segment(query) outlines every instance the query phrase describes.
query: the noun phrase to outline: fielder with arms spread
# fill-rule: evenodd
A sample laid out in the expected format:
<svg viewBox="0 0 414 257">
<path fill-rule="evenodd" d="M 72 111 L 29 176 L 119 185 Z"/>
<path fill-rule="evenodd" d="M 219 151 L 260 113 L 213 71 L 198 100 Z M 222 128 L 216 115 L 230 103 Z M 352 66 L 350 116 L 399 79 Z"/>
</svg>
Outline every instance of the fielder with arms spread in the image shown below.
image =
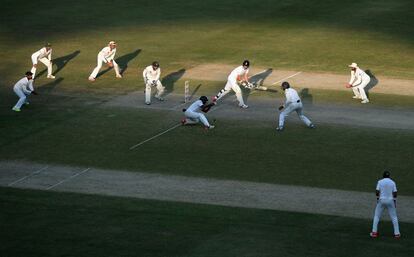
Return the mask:
<svg viewBox="0 0 414 257">
<path fill-rule="evenodd" d="M 211 107 L 215 105 L 215 102 L 207 104 L 208 100 L 209 99 L 205 96 L 201 96 L 198 100 L 191 104 L 187 109 L 183 109 L 184 115 L 185 113 L 186 118 L 181 121 L 183 125 L 188 125 L 195 124 L 200 122 L 204 125 L 206 129 L 212 129 L 215 127 L 212 125 L 210 125 L 207 119 L 204 114 L 199 112 L 200 110 L 206 113 L 210 110 Z"/>
<path fill-rule="evenodd" d="M 156 85 L 157 92 L 155 96 L 155 98 L 159 100 L 159 101 L 163 101 L 164 100 L 161 96 L 163 93 L 165 89 L 159 80 L 160 78 L 161 71 L 159 63 L 155 60 L 153 63 L 145 68 L 143 72 L 143 76 L 145 85 L 145 103 L 148 105 L 152 104 L 151 103 L 151 95 L 152 87 Z"/>
<path fill-rule="evenodd" d="M 116 63 L 114 59 L 116 52 L 116 42 L 110 40 L 109 44 L 100 51 L 97 57 L 97 65 L 89 77 L 89 81 L 93 81 L 92 82 L 96 80 L 96 77 L 102 66 L 102 62 L 107 64 L 109 67 L 113 67 L 115 71 L 117 79 L 118 78 L 122 78 L 122 77 L 120 73 L 118 64 Z"/>
<path fill-rule="evenodd" d="M 372 231 L 369 235 L 374 238 L 378 237 L 378 224 L 380 220 L 383 209 L 387 208 L 389 214 L 393 224 L 394 230 L 394 238 L 400 238 L 400 234 L 398 220 L 397 216 L 396 207 L 397 189 L 396 184 L 390 177 L 390 172 L 386 171 L 383 174 L 383 179 L 379 180 L 376 187 L 377 204 L 375 209 L 375 213 L 373 221 Z"/>
</svg>

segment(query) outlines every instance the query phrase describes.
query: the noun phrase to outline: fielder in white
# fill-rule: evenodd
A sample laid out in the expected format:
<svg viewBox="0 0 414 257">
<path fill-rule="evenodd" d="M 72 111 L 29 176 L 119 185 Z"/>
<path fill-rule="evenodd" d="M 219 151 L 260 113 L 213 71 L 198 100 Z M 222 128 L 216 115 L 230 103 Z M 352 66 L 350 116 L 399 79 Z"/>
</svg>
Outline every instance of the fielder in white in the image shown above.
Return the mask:
<svg viewBox="0 0 414 257">
<path fill-rule="evenodd" d="M 379 180 L 376 187 L 377 204 L 375 210 L 372 229 L 370 236 L 374 238 L 378 237 L 378 224 L 380 220 L 382 212 L 386 207 L 387 209 L 393 224 L 394 230 L 394 238 L 400 238 L 400 234 L 398 221 L 396 209 L 397 189 L 396 184 L 390 177 L 390 172 L 386 171 L 383 174 L 383 179 Z"/>
<path fill-rule="evenodd" d="M 248 60 L 244 60 L 246 61 L 243 61 L 242 65 L 236 68 L 232 71 L 228 77 L 228 79 L 224 89 L 220 90 L 218 94 L 217 95 L 213 97 L 213 101 L 217 101 L 228 93 L 232 90 L 235 92 L 237 99 L 239 103 L 239 107 L 244 108 L 244 109 L 249 107 L 244 103 L 244 102 L 241 89 L 238 83 L 240 83 L 244 82 L 249 83 L 247 73 L 248 75 L 249 70 L 249 66 L 250 64 Z"/>
<path fill-rule="evenodd" d="M 98 73 L 102 67 L 102 63 L 106 63 L 109 67 L 113 67 L 115 71 L 117 79 L 118 78 L 122 78 L 122 76 L 120 73 L 118 64 L 114 60 L 116 52 L 116 42 L 112 41 L 110 41 L 107 46 L 102 49 L 98 54 L 97 59 L 97 65 L 91 74 L 90 73 L 89 80 L 91 81 L 95 81 L 98 74 Z"/>
<path fill-rule="evenodd" d="M 213 103 L 207 104 L 208 100 L 209 99 L 205 96 L 201 96 L 198 100 L 191 104 L 187 109 L 183 109 L 186 118 L 181 121 L 183 125 L 188 125 L 195 124 L 201 122 L 207 130 L 208 129 L 212 129 L 215 127 L 212 125 L 210 125 L 207 119 L 204 114 L 199 111 L 201 111 L 208 112 L 209 110 L 215 103 Z"/>
<path fill-rule="evenodd" d="M 16 104 L 12 109 L 13 111 L 20 112 L 21 110 L 22 105 L 24 104 L 28 105 L 30 103 L 27 101 L 27 97 L 31 94 L 33 94 L 37 95 L 37 94 L 34 89 L 33 84 L 33 73 L 29 71 L 28 71 L 23 78 L 18 81 L 14 86 L 13 89 L 16 94 L 19 98 L 18 102 Z"/>
<path fill-rule="evenodd" d="M 148 105 L 152 104 L 151 103 L 151 95 L 152 87 L 156 86 L 157 92 L 155 96 L 154 97 L 160 101 L 164 100 L 161 96 L 163 93 L 165 89 L 161 83 L 160 79 L 161 69 L 158 67 L 160 66 L 158 62 L 154 61 L 151 65 L 146 67 L 143 72 L 143 76 L 145 85 L 145 103 Z"/>
<path fill-rule="evenodd" d="M 33 79 L 34 79 L 37 67 L 38 61 L 42 62 L 47 68 L 47 78 L 52 79 L 56 78 L 52 74 L 52 57 L 51 59 L 52 51 L 51 44 L 47 43 L 45 46 L 36 52 L 32 54 L 31 58 L 33 65 L 31 71 L 33 75 Z"/>
<path fill-rule="evenodd" d="M 356 63 L 352 63 L 352 64 L 347 66 L 351 68 L 351 77 L 349 82 L 346 87 L 348 88 L 352 88 L 354 94 L 353 98 L 356 99 L 362 99 L 361 103 L 369 103 L 366 93 L 364 88 L 368 85 L 370 81 L 370 77 L 361 69 L 360 69 Z"/>
<path fill-rule="evenodd" d="M 279 131 L 283 131 L 284 127 L 285 117 L 287 117 L 291 112 L 296 111 L 296 112 L 301 120 L 310 128 L 315 128 L 315 127 L 309 119 L 304 115 L 303 114 L 303 105 L 301 100 L 297 92 L 297 91 L 292 88 L 290 88 L 290 84 L 287 82 L 283 82 L 281 86 L 285 93 L 286 99 L 285 104 L 280 106 L 279 109 L 281 112 L 279 116 L 279 125 L 276 130 Z"/>
</svg>

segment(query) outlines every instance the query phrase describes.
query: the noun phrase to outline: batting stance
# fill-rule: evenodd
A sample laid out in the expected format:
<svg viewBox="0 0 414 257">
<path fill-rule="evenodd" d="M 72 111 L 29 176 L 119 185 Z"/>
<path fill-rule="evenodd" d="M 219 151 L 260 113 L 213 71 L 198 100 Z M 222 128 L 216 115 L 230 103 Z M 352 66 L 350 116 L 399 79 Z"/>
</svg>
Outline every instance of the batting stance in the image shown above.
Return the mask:
<svg viewBox="0 0 414 257">
<path fill-rule="evenodd" d="M 97 59 L 97 65 L 89 77 L 89 81 L 95 81 L 98 73 L 102 67 L 102 63 L 106 63 L 109 67 L 113 67 L 115 71 L 117 79 L 118 78 L 122 78 L 122 76 L 120 73 L 118 64 L 114 60 L 116 52 L 116 42 L 114 41 L 110 41 L 107 46 L 102 49 L 98 54 Z"/>
<path fill-rule="evenodd" d="M 249 83 L 247 73 L 248 75 L 250 63 L 248 60 L 244 60 L 246 61 L 243 61 L 242 65 L 236 68 L 232 71 L 228 77 L 228 79 L 224 89 L 220 90 L 218 94 L 217 95 L 213 97 L 213 101 L 217 101 L 230 92 L 231 89 L 235 92 L 237 99 L 239 103 L 239 107 L 244 108 L 244 109 L 249 107 L 244 103 L 244 102 L 241 89 L 238 83 L 246 82 Z"/>
<path fill-rule="evenodd" d="M 20 112 L 21 110 L 22 105 L 24 104 L 28 105 L 30 103 L 27 101 L 27 97 L 31 94 L 37 95 L 36 91 L 34 90 L 33 83 L 33 73 L 29 71 L 25 73 L 25 77 L 21 79 L 15 84 L 13 89 L 16 94 L 19 98 L 18 102 L 16 104 L 12 109 L 13 111 Z"/>
<path fill-rule="evenodd" d="M 389 214 L 393 224 L 394 230 L 394 238 L 400 238 L 400 234 L 398 221 L 396 209 L 397 189 L 396 184 L 390 177 L 390 172 L 386 171 L 383 174 L 383 179 L 379 180 L 377 184 L 376 189 L 377 204 L 375 209 L 375 213 L 373 221 L 372 231 L 369 235 L 374 238 L 378 237 L 378 224 L 380 220 L 383 209 L 387 208 Z"/>
<path fill-rule="evenodd" d="M 31 58 L 33 65 L 31 71 L 33 75 L 33 79 L 34 79 L 37 67 L 38 61 L 42 62 L 47 68 L 47 78 L 52 79 L 56 78 L 52 74 L 52 61 L 51 57 L 52 53 L 52 45 L 48 42 L 44 47 L 32 54 Z"/>
<path fill-rule="evenodd" d="M 145 103 L 148 105 L 152 104 L 151 103 L 151 95 L 152 87 L 156 87 L 157 91 L 156 95 L 154 97 L 160 101 L 162 101 L 165 99 L 161 97 L 165 89 L 159 80 L 160 78 L 161 71 L 159 63 L 157 61 L 153 61 L 152 65 L 146 67 L 143 72 L 143 76 L 145 85 Z"/>
<path fill-rule="evenodd" d="M 287 82 L 283 82 L 281 86 L 282 90 L 284 90 L 286 98 L 285 104 L 280 106 L 279 109 L 281 112 L 279 116 L 279 125 L 276 130 L 278 131 L 282 131 L 284 129 L 284 125 L 285 117 L 287 117 L 291 112 L 296 111 L 296 112 L 301 120 L 310 128 L 314 128 L 315 127 L 309 119 L 304 115 L 303 114 L 303 105 L 297 91 L 292 88 L 290 88 L 290 84 Z"/>
<path fill-rule="evenodd" d="M 356 99 L 362 99 L 361 103 L 366 104 L 364 103 L 369 103 L 369 101 L 365 92 L 364 88 L 368 85 L 370 81 L 370 77 L 361 69 L 360 69 L 356 63 L 351 63 L 353 64 L 347 66 L 351 68 L 351 77 L 349 83 L 345 86 L 348 88 L 352 88 L 354 94 L 353 98 Z"/>
<path fill-rule="evenodd" d="M 200 110 L 203 112 L 207 113 L 210 109 L 211 107 L 215 105 L 215 102 L 207 104 L 208 100 L 209 99 L 205 96 L 201 96 L 198 100 L 191 104 L 187 109 L 183 109 L 186 118 L 185 118 L 181 121 L 183 125 L 188 125 L 195 124 L 200 122 L 204 125 L 206 129 L 212 129 L 215 127 L 212 125 L 210 125 L 207 119 L 204 114 L 199 112 Z"/>
</svg>

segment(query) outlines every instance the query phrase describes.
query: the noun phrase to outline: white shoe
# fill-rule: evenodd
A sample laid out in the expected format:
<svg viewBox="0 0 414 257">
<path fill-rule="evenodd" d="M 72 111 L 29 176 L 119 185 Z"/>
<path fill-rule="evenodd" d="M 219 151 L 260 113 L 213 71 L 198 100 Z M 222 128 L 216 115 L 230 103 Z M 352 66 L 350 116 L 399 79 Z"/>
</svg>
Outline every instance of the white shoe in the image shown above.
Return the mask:
<svg viewBox="0 0 414 257">
<path fill-rule="evenodd" d="M 96 79 L 92 77 L 89 77 L 88 80 L 92 82 L 96 81 Z"/>
<path fill-rule="evenodd" d="M 213 125 L 208 126 L 210 127 L 206 127 L 206 129 L 211 130 L 209 129 L 214 129 L 216 127 Z"/>
<path fill-rule="evenodd" d="M 248 105 L 244 104 L 243 105 L 239 105 L 240 108 L 247 109 L 248 107 Z"/>
<path fill-rule="evenodd" d="M 315 127 L 315 125 L 314 124 L 311 124 L 310 123 L 309 128 L 314 129 Z"/>
<path fill-rule="evenodd" d="M 160 101 L 164 101 L 164 98 L 163 98 L 159 96 L 154 96 L 156 99 Z"/>
<path fill-rule="evenodd" d="M 365 99 L 361 101 L 362 104 L 369 103 L 369 100 L 367 99 Z"/>
<path fill-rule="evenodd" d="M 145 102 L 146 105 L 150 105 L 152 103 L 150 102 Z"/>
<path fill-rule="evenodd" d="M 14 107 L 11 109 L 16 112 L 20 112 L 21 111 L 20 108 Z"/>
<path fill-rule="evenodd" d="M 116 74 L 116 78 L 122 78 L 122 75 L 118 74 L 117 76 Z"/>
<path fill-rule="evenodd" d="M 50 79 L 55 79 L 55 76 L 53 75 L 47 75 L 47 78 Z"/>
<path fill-rule="evenodd" d="M 283 131 L 283 127 L 277 127 L 276 130 L 277 131 L 279 132 Z"/>
</svg>

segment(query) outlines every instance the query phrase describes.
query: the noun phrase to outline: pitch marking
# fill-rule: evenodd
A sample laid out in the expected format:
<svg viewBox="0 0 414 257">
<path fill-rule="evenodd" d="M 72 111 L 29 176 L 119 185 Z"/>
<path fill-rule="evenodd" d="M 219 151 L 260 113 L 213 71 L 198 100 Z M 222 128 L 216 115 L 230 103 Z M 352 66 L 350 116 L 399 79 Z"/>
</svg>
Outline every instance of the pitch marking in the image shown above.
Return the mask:
<svg viewBox="0 0 414 257">
<path fill-rule="evenodd" d="M 50 186 L 47 188 L 46 189 L 46 190 L 50 190 L 50 189 L 54 188 L 59 185 L 76 177 L 90 170 L 90 168 L 88 168 L 71 176 L 61 181 L 54 185 Z"/>
<path fill-rule="evenodd" d="M 274 85 L 283 81 L 284 80 L 291 78 L 303 72 L 301 71 L 298 72 L 292 75 L 285 78 L 279 80 L 271 84 L 272 85 Z"/>
<path fill-rule="evenodd" d="M 46 166 L 42 168 L 38 170 L 37 170 L 32 173 L 21 178 L 13 182 L 8 184 L 8 186 L 12 186 L 20 182 L 37 174 L 47 169 L 50 166 Z"/>
</svg>

